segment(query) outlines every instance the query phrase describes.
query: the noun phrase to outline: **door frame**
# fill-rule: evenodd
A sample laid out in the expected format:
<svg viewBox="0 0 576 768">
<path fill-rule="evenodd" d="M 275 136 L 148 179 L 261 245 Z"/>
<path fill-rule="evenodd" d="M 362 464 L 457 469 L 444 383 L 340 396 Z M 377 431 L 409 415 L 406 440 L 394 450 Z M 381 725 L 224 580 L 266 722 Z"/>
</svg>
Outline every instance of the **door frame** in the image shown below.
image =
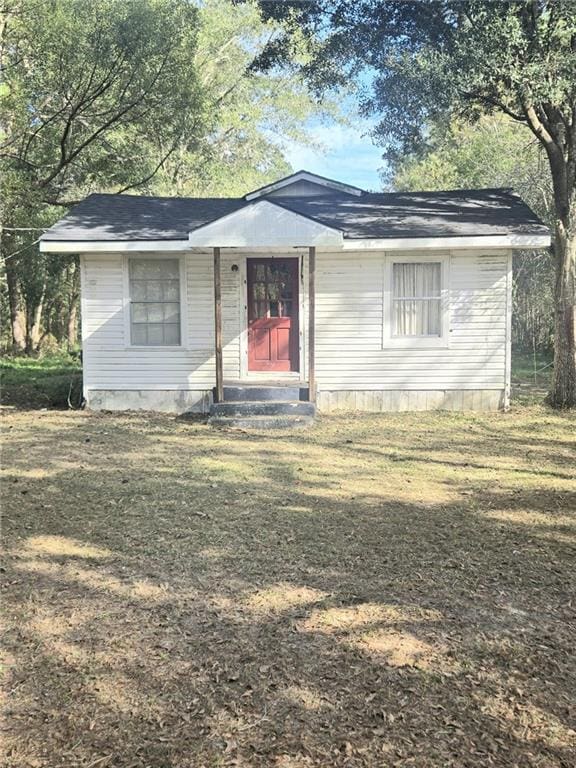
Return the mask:
<svg viewBox="0 0 576 768">
<path fill-rule="evenodd" d="M 291 381 L 306 381 L 305 358 L 305 311 L 307 296 L 306 285 L 307 263 L 303 251 L 275 253 L 257 251 L 243 256 L 239 265 L 241 293 L 239 304 L 240 316 L 240 375 L 242 380 Z M 247 262 L 249 258 L 277 260 L 298 259 L 298 322 L 299 326 L 298 341 L 298 349 L 299 371 L 280 371 L 276 372 L 258 371 L 250 371 L 248 364 L 248 303 Z"/>
</svg>

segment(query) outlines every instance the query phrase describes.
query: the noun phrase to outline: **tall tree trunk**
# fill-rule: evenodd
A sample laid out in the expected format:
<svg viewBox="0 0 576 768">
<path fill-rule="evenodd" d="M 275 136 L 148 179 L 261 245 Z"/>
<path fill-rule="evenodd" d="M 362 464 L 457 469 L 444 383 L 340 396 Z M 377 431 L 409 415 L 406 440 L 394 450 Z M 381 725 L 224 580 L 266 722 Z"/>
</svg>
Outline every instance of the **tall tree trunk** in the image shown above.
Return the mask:
<svg viewBox="0 0 576 768">
<path fill-rule="evenodd" d="M 8 259 L 5 263 L 7 285 L 9 302 L 12 343 L 14 351 L 24 351 L 26 344 L 26 321 L 25 314 L 22 308 L 22 298 L 19 289 L 16 266 L 12 259 Z"/>
<path fill-rule="evenodd" d="M 558 408 L 576 407 L 576 209 L 576 199 L 569 207 L 569 214 L 566 220 L 558 219 L 556 225 L 555 254 L 556 260 L 555 308 L 554 372 L 552 388 L 548 399 L 551 405 Z"/>
<path fill-rule="evenodd" d="M 78 306 L 80 294 L 80 271 L 78 263 L 75 261 L 72 267 L 72 275 L 67 324 L 67 342 L 69 351 L 77 344 L 78 338 L 77 330 L 78 326 Z"/>
<path fill-rule="evenodd" d="M 38 351 L 42 335 L 41 330 L 42 317 L 44 305 L 46 288 L 46 284 L 44 283 L 42 293 L 37 303 L 32 307 L 27 307 L 27 324 L 26 343 L 25 348 L 27 353 L 33 353 Z"/>
<path fill-rule="evenodd" d="M 69 352 L 77 344 L 78 338 L 77 329 L 78 311 L 78 302 L 76 298 L 71 304 L 68 315 L 67 328 L 67 342 Z"/>
</svg>

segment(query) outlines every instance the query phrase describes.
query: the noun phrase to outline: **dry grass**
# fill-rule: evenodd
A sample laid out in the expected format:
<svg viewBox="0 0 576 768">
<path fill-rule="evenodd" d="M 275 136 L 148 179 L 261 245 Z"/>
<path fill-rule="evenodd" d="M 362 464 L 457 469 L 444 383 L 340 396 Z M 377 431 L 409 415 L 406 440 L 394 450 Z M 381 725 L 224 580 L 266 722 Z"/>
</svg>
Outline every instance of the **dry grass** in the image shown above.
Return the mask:
<svg viewBox="0 0 576 768">
<path fill-rule="evenodd" d="M 217 432 L 202 424 L 158 416 L 44 412 L 7 412 L 4 419 L 4 541 L 7 549 L 3 577 L 6 659 L 4 765 L 8 768 L 145 768 L 368 766 L 557 768 L 576 764 L 575 709 L 576 676 L 574 583 L 576 544 L 575 418 L 526 406 L 506 415 L 412 414 L 328 417 L 306 433 L 271 435 Z"/>
</svg>

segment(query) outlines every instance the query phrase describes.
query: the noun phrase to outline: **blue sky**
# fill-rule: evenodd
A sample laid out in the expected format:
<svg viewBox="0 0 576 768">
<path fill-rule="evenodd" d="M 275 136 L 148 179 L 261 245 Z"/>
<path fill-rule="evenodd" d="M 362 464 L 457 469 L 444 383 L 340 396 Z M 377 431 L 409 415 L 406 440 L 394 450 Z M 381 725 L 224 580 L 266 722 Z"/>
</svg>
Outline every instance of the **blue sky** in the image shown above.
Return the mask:
<svg viewBox="0 0 576 768">
<path fill-rule="evenodd" d="M 369 135 L 370 124 L 357 118 L 349 125 L 343 125 L 339 123 L 315 125 L 310 126 L 309 131 L 312 138 L 321 148 L 310 147 L 292 143 L 284 147 L 285 156 L 295 170 L 303 169 L 369 190 L 378 191 L 382 189 L 382 184 L 378 170 L 385 164 L 382 158 L 382 147 L 374 146 Z"/>
</svg>

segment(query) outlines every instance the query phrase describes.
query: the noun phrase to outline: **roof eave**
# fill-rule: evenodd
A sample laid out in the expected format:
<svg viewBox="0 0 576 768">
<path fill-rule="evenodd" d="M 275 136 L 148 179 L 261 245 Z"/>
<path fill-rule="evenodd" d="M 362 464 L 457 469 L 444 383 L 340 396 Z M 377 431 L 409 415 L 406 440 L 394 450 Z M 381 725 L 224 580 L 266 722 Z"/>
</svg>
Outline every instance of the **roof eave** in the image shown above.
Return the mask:
<svg viewBox="0 0 576 768">
<path fill-rule="evenodd" d="M 118 253 L 141 252 L 169 252 L 189 250 L 191 246 L 187 239 L 155 240 L 48 240 L 41 240 L 39 244 L 40 252 L 47 253 Z"/>
<path fill-rule="evenodd" d="M 523 250 L 547 248 L 551 245 L 551 238 L 549 234 L 507 234 L 501 235 L 435 236 L 427 237 L 365 238 L 345 238 L 343 244 L 343 250 L 347 251 L 362 250 L 397 250 L 456 249 L 502 248 Z"/>
</svg>

